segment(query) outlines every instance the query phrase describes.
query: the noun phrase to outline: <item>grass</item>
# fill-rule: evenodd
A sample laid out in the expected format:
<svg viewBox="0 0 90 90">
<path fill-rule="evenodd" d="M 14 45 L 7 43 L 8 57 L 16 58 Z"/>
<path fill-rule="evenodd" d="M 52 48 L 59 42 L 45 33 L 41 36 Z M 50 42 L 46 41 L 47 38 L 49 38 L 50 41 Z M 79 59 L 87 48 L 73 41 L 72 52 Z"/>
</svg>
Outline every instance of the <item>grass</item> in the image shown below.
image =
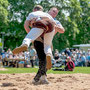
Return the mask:
<svg viewBox="0 0 90 90">
<path fill-rule="evenodd" d="M 5 68 L 8 70 L 4 71 L 0 71 L 0 74 L 6 74 L 19 73 L 36 73 L 38 70 L 38 68 Z M 90 74 L 90 67 L 75 67 L 74 71 L 73 72 L 71 71 L 58 71 L 48 70 L 48 72 L 46 73 L 50 74 L 48 73 L 59 74 L 68 74 L 79 73 Z"/>
</svg>

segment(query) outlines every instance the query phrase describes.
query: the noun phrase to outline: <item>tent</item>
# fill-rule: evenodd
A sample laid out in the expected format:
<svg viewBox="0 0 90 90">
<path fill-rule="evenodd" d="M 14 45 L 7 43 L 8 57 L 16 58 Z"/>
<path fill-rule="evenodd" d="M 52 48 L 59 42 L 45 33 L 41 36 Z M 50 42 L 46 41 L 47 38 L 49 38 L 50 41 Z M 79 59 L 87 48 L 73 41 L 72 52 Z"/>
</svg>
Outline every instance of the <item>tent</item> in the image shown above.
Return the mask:
<svg viewBox="0 0 90 90">
<path fill-rule="evenodd" d="M 83 51 L 88 51 L 86 50 L 90 49 L 90 44 L 81 44 L 79 45 L 73 45 L 73 47 L 80 47 L 78 48 L 85 50 Z"/>
</svg>

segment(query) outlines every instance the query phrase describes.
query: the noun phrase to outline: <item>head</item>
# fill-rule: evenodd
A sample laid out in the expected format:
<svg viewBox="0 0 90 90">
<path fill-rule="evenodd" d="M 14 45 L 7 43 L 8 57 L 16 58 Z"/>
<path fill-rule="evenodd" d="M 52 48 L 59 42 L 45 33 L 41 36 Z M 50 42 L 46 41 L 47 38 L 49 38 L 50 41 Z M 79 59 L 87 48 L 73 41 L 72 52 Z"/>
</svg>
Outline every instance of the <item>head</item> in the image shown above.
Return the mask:
<svg viewBox="0 0 90 90">
<path fill-rule="evenodd" d="M 90 52 L 90 49 L 88 49 L 88 52 Z"/>
<path fill-rule="evenodd" d="M 10 47 L 8 50 L 9 51 L 11 51 Z"/>
<path fill-rule="evenodd" d="M 55 53 L 54 56 L 59 56 L 58 53 Z"/>
<path fill-rule="evenodd" d="M 43 11 L 43 7 L 41 5 L 37 5 L 33 8 L 33 12 L 38 11 Z"/>
<path fill-rule="evenodd" d="M 75 50 L 74 52 L 73 50 L 73 54 L 76 54 Z"/>
<path fill-rule="evenodd" d="M 62 55 L 65 55 L 64 51 L 63 53 L 62 51 Z"/>
<path fill-rule="evenodd" d="M 56 17 L 59 11 L 56 7 L 52 7 L 49 11 L 48 13 L 54 18 Z"/>
<path fill-rule="evenodd" d="M 5 51 L 6 50 L 2 50 L 3 54 Z"/>
<path fill-rule="evenodd" d="M 66 48 L 67 52 L 69 49 L 70 48 Z"/>
<path fill-rule="evenodd" d="M 55 49 L 55 53 L 59 53 L 58 49 Z"/>
<path fill-rule="evenodd" d="M 71 57 L 68 56 L 66 62 L 67 60 L 67 62 L 71 60 Z"/>
</svg>

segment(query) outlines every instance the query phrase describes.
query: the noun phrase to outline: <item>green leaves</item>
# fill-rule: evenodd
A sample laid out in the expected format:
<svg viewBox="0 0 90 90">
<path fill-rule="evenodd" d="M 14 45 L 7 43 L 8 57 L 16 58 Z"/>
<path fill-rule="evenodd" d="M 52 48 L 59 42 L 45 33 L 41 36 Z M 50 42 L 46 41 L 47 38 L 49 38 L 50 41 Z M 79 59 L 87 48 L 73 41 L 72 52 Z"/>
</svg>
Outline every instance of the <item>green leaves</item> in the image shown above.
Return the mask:
<svg viewBox="0 0 90 90">
<path fill-rule="evenodd" d="M 57 6 L 60 11 L 59 12 L 58 17 L 57 15 L 57 20 L 59 20 L 62 24 L 65 29 L 65 33 L 63 34 L 56 34 L 56 36 L 54 38 L 53 42 L 54 48 L 58 48 L 59 50 L 63 49 L 67 47 L 71 47 L 75 44 L 78 44 L 89 43 L 90 27 L 90 14 L 89 9 L 90 3 L 89 5 L 89 0 L 52 0 L 54 1 L 50 0 L 48 1 L 50 2 L 48 2 L 44 0 L 41 1 L 45 4 L 42 6 L 46 8 L 46 5 L 48 9 L 49 8 L 52 6 Z"/>
<path fill-rule="evenodd" d="M 24 29 L 24 22 L 27 16 L 32 10 L 34 6 L 34 5 L 39 4 L 43 6 L 44 10 L 44 11 L 48 12 L 49 9 L 54 6 L 58 7 L 59 11 L 59 13 L 56 18 L 59 20 L 65 29 L 65 33 L 63 34 L 56 34 L 53 41 L 54 48 L 61 50 L 67 47 L 71 47 L 75 44 L 82 44 L 89 43 L 90 37 L 89 38 L 90 32 L 90 11 L 89 13 L 90 5 L 89 0 L 40 0 L 38 3 L 38 0 L 0 0 L 0 32 L 2 31 L 6 31 L 4 32 L 9 33 L 9 35 L 5 37 L 5 46 L 13 48 L 21 44 L 22 41 L 26 34 L 25 30 Z M 6 39 L 7 37 L 8 39 L 8 40 Z M 16 41 L 19 40 L 19 42 Z M 12 40 L 11 38 L 12 36 Z M 10 42 L 11 41 L 13 42 Z"/>
<path fill-rule="evenodd" d="M 0 32 L 3 31 L 5 31 L 7 27 L 8 21 L 8 10 L 7 9 L 9 4 L 7 0 L 2 1 L 4 0 L 0 0 Z"/>
<path fill-rule="evenodd" d="M 7 8 L 9 4 L 7 0 L 0 0 L 0 6 L 6 9 L 7 9 Z"/>
</svg>

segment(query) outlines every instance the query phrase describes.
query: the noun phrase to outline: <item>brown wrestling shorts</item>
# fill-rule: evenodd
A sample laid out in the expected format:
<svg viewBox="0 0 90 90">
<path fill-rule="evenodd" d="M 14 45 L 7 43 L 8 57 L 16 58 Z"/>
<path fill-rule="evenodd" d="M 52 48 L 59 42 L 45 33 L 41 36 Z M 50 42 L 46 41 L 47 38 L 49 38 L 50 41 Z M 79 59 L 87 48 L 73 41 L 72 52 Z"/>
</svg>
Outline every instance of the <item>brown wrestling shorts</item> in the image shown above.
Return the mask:
<svg viewBox="0 0 90 90">
<path fill-rule="evenodd" d="M 42 34 L 50 32 L 54 30 L 54 22 L 49 19 L 46 17 L 41 17 L 40 20 L 35 21 L 32 26 L 33 29 L 35 27 L 43 29 L 44 31 L 44 33 Z"/>
</svg>

